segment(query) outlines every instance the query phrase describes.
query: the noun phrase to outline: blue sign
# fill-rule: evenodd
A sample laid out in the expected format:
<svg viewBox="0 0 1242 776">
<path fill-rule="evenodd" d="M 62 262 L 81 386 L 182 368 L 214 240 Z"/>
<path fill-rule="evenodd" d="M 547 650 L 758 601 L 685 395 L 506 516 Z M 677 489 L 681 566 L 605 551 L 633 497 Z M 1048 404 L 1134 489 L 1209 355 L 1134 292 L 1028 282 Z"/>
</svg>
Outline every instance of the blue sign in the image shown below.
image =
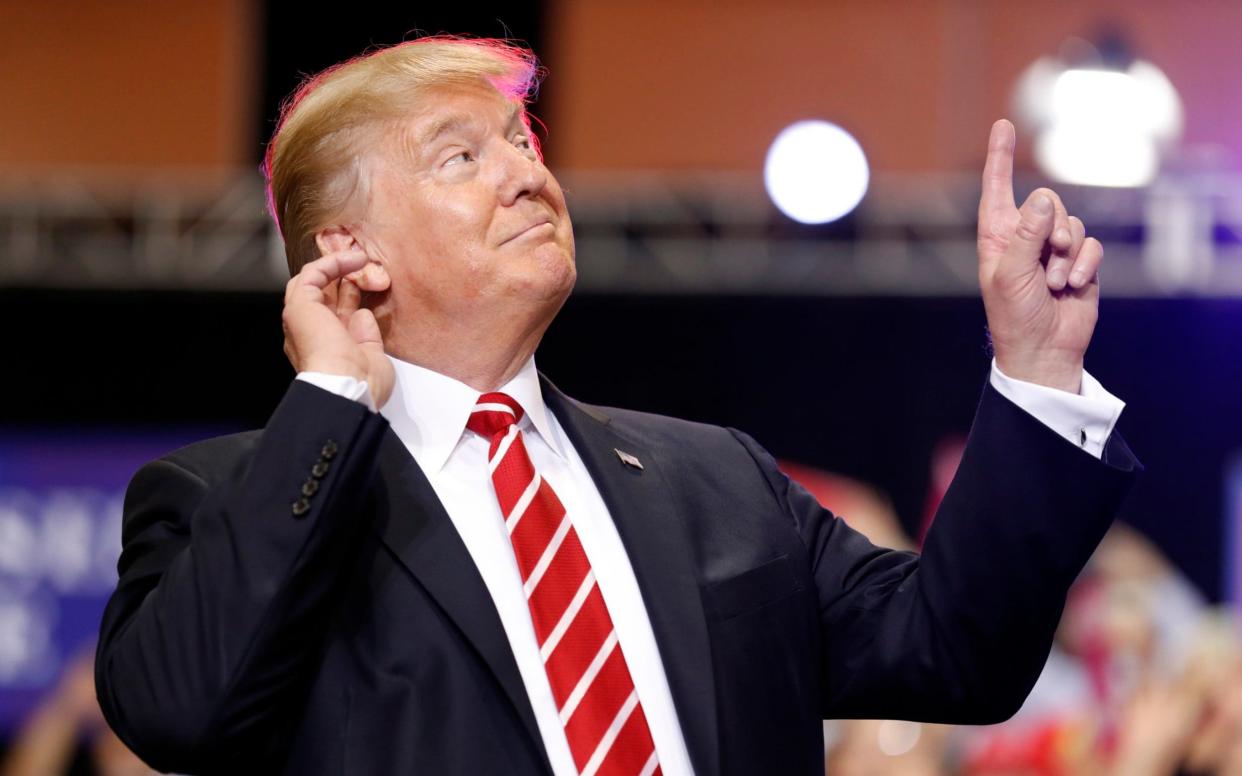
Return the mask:
<svg viewBox="0 0 1242 776">
<path fill-rule="evenodd" d="M 117 581 L 116 562 L 121 550 L 121 520 L 125 488 L 138 467 L 192 441 L 213 435 L 205 431 L 180 430 L 145 433 L 0 432 L 0 735 L 9 735 L 46 692 L 52 689 L 66 664 L 83 652 L 93 650 L 103 608 Z"/>
</svg>

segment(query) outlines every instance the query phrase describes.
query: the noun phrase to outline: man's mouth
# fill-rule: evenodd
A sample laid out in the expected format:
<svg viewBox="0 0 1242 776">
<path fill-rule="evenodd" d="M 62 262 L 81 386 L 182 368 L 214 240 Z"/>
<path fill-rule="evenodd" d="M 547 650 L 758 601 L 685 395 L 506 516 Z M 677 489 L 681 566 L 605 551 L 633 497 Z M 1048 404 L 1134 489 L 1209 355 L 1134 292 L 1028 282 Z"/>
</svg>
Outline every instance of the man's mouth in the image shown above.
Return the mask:
<svg viewBox="0 0 1242 776">
<path fill-rule="evenodd" d="M 536 221 L 516 232 L 509 237 L 502 241 L 502 245 L 524 236 L 545 225 L 552 226 L 552 222 L 550 218 L 545 217 Z"/>
</svg>

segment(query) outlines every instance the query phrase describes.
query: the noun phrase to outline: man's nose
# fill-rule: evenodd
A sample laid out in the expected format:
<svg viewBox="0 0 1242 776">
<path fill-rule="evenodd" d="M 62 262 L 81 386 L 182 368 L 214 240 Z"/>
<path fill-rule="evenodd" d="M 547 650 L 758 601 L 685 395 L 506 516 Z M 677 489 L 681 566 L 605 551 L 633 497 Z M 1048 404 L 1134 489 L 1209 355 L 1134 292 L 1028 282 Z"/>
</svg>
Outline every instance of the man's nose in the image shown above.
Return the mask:
<svg viewBox="0 0 1242 776">
<path fill-rule="evenodd" d="M 525 196 L 537 196 L 547 184 L 548 174 L 546 169 L 539 159 L 510 144 L 507 151 L 503 154 L 500 187 L 502 205 L 510 206 Z"/>
</svg>

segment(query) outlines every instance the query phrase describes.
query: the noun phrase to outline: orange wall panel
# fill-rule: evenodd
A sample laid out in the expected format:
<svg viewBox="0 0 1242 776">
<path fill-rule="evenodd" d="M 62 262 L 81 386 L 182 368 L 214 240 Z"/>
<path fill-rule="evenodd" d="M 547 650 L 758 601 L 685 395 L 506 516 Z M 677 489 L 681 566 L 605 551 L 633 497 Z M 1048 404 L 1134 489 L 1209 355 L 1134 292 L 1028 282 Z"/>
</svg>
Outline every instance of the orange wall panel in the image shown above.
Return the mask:
<svg viewBox="0 0 1242 776">
<path fill-rule="evenodd" d="M 1242 60 L 1236 39 L 1242 24 L 1242 3 L 1217 0 L 1175 3 L 1164 0 L 1047 0 L 1038 4 L 989 0 L 717 0 L 550 0 L 544 57 L 551 71 L 541 111 L 549 126 L 548 155 L 554 165 L 580 169 L 760 169 L 768 143 L 790 121 L 811 115 L 836 121 L 858 136 L 876 170 L 904 172 L 971 169 L 980 163 L 990 121 L 1009 114 L 1012 88 L 1023 69 L 1041 55 L 1055 54 L 1067 37 L 1088 37 L 1106 21 L 1123 30 L 1139 55 L 1160 65 L 1182 94 L 1186 109 L 1188 143 L 1234 146 L 1242 136 Z"/>
<path fill-rule="evenodd" d="M 256 13 L 251 0 L 198 0 L 186 2 L 59 0 L 44 3 L 0 0 L 0 167 L 31 169 L 91 166 L 153 168 L 167 167 L 223 167 L 249 163 L 258 154 L 251 149 L 257 57 Z"/>
</svg>

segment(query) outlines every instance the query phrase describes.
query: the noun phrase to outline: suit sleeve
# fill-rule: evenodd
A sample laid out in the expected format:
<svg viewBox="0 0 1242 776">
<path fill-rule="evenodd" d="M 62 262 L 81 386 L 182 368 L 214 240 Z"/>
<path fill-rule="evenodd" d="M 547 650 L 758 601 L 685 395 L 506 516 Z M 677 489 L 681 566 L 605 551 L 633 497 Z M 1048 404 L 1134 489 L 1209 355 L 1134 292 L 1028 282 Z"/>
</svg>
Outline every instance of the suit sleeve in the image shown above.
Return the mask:
<svg viewBox="0 0 1242 776">
<path fill-rule="evenodd" d="M 319 646 L 341 567 L 363 523 L 358 506 L 370 477 L 388 423 L 361 405 L 304 383 L 293 383 L 249 456 L 216 444 L 214 461 L 185 451 L 146 465 L 133 479 L 126 494 L 118 585 L 104 613 L 96 659 L 97 693 L 106 718 L 127 745 L 157 769 L 193 772 L 226 768 L 230 757 L 250 761 L 270 742 L 282 708 L 295 701 Z"/>
<path fill-rule="evenodd" d="M 821 636 L 820 705 L 824 718 L 894 718 L 969 724 L 997 723 L 1013 715 L 1022 704 L 1042 669 L 1070 586 L 1104 534 L 1140 466 L 1118 433 L 1111 434 L 1101 461 L 1073 446 L 988 386 L 983 394 L 959 470 L 937 513 L 921 556 L 878 548 L 822 508 L 810 494 L 779 472 L 770 456 L 749 439 L 744 439 L 806 547 L 818 600 Z"/>
</svg>

